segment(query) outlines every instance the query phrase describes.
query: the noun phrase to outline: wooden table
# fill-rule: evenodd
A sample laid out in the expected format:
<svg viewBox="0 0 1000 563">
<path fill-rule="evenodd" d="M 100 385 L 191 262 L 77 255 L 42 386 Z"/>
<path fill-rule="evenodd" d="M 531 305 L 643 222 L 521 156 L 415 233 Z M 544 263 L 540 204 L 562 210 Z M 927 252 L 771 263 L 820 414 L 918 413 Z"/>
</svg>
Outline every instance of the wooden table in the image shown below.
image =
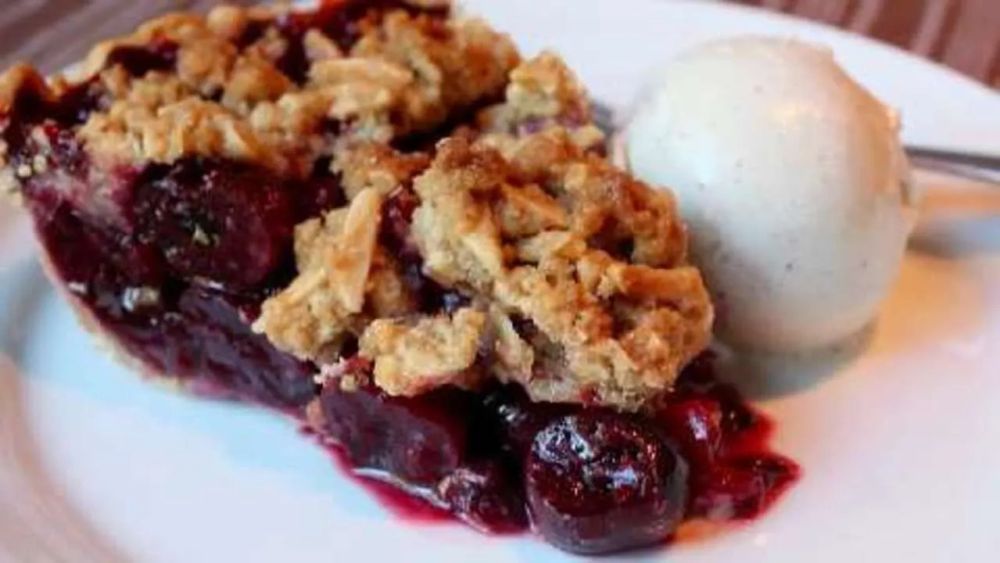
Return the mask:
<svg viewBox="0 0 1000 563">
<path fill-rule="evenodd" d="M 875 37 L 941 62 L 995 87 L 1000 89 L 1000 0 L 733 0 L 743 3 L 812 19 Z M 217 0 L 0 0 L 0 64 L 5 67 L 18 60 L 27 60 L 47 71 L 54 71 L 79 58 L 96 39 L 122 33 L 153 14 L 180 9 L 202 9 L 221 2 Z M 606 0 L 610 2 L 625 2 L 629 0 Z"/>
</svg>

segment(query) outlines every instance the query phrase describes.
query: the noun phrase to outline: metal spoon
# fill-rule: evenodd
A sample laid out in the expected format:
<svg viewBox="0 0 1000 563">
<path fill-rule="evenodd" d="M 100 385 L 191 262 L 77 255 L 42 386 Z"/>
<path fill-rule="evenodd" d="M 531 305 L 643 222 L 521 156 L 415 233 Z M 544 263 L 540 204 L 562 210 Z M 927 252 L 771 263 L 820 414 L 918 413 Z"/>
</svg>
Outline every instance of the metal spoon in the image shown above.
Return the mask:
<svg viewBox="0 0 1000 563">
<path fill-rule="evenodd" d="M 908 145 L 904 148 L 912 164 L 917 168 L 944 173 L 989 184 L 1000 187 L 1000 157 L 991 155 L 944 150 L 936 148 Z"/>
</svg>

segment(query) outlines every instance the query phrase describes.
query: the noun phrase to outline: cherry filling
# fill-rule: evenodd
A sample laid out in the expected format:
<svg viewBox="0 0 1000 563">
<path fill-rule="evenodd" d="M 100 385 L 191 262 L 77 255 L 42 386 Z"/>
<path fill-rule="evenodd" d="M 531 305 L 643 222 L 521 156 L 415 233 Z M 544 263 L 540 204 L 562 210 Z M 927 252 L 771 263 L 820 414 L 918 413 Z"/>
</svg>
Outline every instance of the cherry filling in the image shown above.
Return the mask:
<svg viewBox="0 0 1000 563">
<path fill-rule="evenodd" d="M 672 533 L 683 517 L 687 492 L 687 466 L 669 443 L 658 436 L 655 428 L 638 419 L 615 413 L 595 411 L 583 412 L 558 418 L 546 426 L 535 436 L 530 453 L 525 461 L 524 476 L 532 519 L 538 531 L 551 543 L 568 551 L 589 554 L 607 553 L 661 542 Z"/>
<path fill-rule="evenodd" d="M 656 419 L 669 429 L 674 440 L 681 444 L 692 466 L 693 495 L 690 510 L 695 515 L 715 519 L 751 518 L 763 512 L 799 476 L 799 469 L 791 460 L 767 451 L 767 444 L 773 429 L 771 423 L 748 407 L 734 387 L 716 383 L 707 354 L 690 365 L 679 381 L 676 392 L 655 405 Z"/>
<path fill-rule="evenodd" d="M 164 38 L 156 38 L 149 44 L 142 46 L 124 46 L 115 48 L 108 56 L 106 60 L 106 66 L 120 65 L 132 76 L 142 76 L 149 72 L 156 71 L 168 71 L 174 68 L 177 58 L 179 47 L 177 43 Z"/>
<path fill-rule="evenodd" d="M 683 519 L 699 517 L 720 520 L 752 518 L 769 506 L 800 474 L 797 465 L 766 448 L 771 425 L 739 399 L 734 389 L 713 380 L 707 358 L 696 361 L 679 379 L 677 390 L 654 402 L 647 413 L 633 415 L 579 405 L 532 403 L 518 387 L 498 387 L 477 393 L 445 388 L 416 398 L 390 397 L 370 386 L 344 391 L 336 379 L 325 384 L 319 400 L 325 422 L 323 432 L 362 474 L 388 481 L 451 512 L 481 530 L 506 532 L 526 529 L 529 522 L 547 541 L 567 551 L 590 554 L 613 552 L 666 541 Z"/>
<path fill-rule="evenodd" d="M 184 160 L 170 167 L 152 166 L 141 178 L 132 196 L 136 238 L 140 243 L 157 247 L 161 252 L 168 268 L 174 276 L 197 284 L 210 285 L 229 292 L 237 293 L 257 288 L 282 265 L 290 245 L 294 226 L 293 206 L 287 191 L 280 180 L 251 166 L 233 163 Z"/>
<path fill-rule="evenodd" d="M 54 273 L 89 317 L 120 347 L 155 372 L 171 375 L 202 394 L 258 402 L 302 416 L 306 405 L 315 400 L 324 421 L 319 430 L 360 474 L 392 484 L 486 532 L 515 532 L 532 527 L 555 546 L 577 553 L 605 553 L 666 541 L 684 518 L 736 519 L 753 517 L 768 507 L 800 474 L 796 464 L 767 450 L 770 424 L 746 405 L 733 388 L 715 382 L 708 359 L 697 360 L 682 375 L 675 390 L 653 402 L 645 413 L 629 415 L 582 405 L 532 403 L 518 387 L 495 386 L 476 392 L 444 388 L 413 398 L 391 397 L 369 385 L 345 390 L 337 378 L 318 388 L 313 379 L 318 367 L 283 353 L 250 329 L 263 301 L 295 276 L 292 247 L 293 225 L 344 203 L 344 194 L 326 159 L 319 161 L 309 179 L 289 180 L 250 164 L 190 157 L 167 166 L 102 169 L 93 164 L 71 130 L 107 104 L 100 83 L 91 80 L 51 100 L 40 85 L 24 87 L 0 124 L 10 163 L 22 180 L 22 194 Z M 422 273 L 422 259 L 409 233 L 417 196 L 405 185 L 385 201 L 380 241 L 397 260 L 403 279 L 425 313 L 451 312 L 470 303 L 468 297 L 437 284 Z M 319 27 L 346 49 L 357 37 L 360 20 L 374 8 L 401 7 L 397 0 L 328 2 L 315 14 L 286 16 L 277 27 L 290 43 L 279 65 L 294 79 L 304 78 L 306 61 L 300 40 L 308 28 Z M 135 76 L 176 65 L 177 45 L 165 40 L 113 51 L 108 59 Z M 243 40 L 248 44 L 264 33 L 250 25 Z M 361 360 L 348 363 L 361 373 L 372 367 Z M 519 328 L 526 336 L 538 332 L 525 320 Z"/>
<path fill-rule="evenodd" d="M 261 402 L 282 408 L 300 407 L 313 397 L 315 366 L 279 352 L 263 337 L 252 332 L 250 326 L 273 280 L 286 280 L 294 274 L 289 257 L 291 218 L 286 203 L 275 203 L 274 196 L 250 195 L 247 189 L 234 187 L 247 171 L 226 175 L 221 170 L 234 171 L 229 164 L 187 162 L 160 179 L 133 182 L 134 192 L 119 196 L 136 202 L 125 222 L 100 223 L 72 203 L 51 176 L 40 176 L 28 182 L 23 193 L 54 273 L 116 343 L 155 371 L 173 375 L 203 393 Z M 177 191 L 177 176 L 195 184 Z"/>
<path fill-rule="evenodd" d="M 473 414 L 475 397 L 470 394 L 451 389 L 441 389 L 430 392 L 414 400 L 389 396 L 376 389 L 353 392 L 342 392 L 338 390 L 323 394 L 321 399 L 327 430 L 345 450 L 356 467 L 385 472 L 386 477 L 398 480 L 414 487 L 434 487 L 443 479 L 456 471 L 469 456 L 472 437 L 465 421 Z"/>
<path fill-rule="evenodd" d="M 187 160 L 170 167 L 96 169 L 69 128 L 101 104 L 101 94 L 88 82 L 71 90 L 58 100 L 47 99 L 40 88 L 23 88 L 2 123 L 13 169 L 25 171 L 21 192 L 53 271 L 82 308 L 121 347 L 153 371 L 172 375 L 205 393 L 262 402 L 282 408 L 300 407 L 314 397 L 313 365 L 281 353 L 249 328 L 264 297 L 294 276 L 290 245 L 296 205 L 288 187 L 262 170 L 240 164 L 216 161 Z M 129 57 L 149 64 L 145 56 L 132 53 Z"/>
</svg>

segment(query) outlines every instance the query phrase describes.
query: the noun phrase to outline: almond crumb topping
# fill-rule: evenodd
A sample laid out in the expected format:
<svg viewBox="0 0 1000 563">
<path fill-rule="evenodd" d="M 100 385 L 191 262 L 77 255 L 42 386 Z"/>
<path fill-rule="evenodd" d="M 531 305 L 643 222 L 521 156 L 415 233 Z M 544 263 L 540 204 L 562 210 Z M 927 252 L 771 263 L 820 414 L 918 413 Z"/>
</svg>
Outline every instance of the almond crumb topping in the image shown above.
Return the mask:
<svg viewBox="0 0 1000 563">
<path fill-rule="evenodd" d="M 161 239 L 177 230 L 195 257 L 219 244 L 217 231 L 200 225 L 203 210 L 230 236 L 225 250 L 240 246 L 246 218 L 271 205 L 258 245 L 247 243 L 246 269 L 260 268 L 244 286 L 253 305 L 266 296 L 251 327 L 279 350 L 305 361 L 303 370 L 316 369 L 323 384 L 334 378 L 347 391 L 372 382 L 390 395 L 413 396 L 444 386 L 476 389 L 490 380 L 518 384 L 536 401 L 594 403 L 632 411 L 671 386 L 683 367 L 708 345 L 713 312 L 701 275 L 687 260 L 687 235 L 672 194 L 640 182 L 607 162 L 603 134 L 594 124 L 585 89 L 557 55 L 547 52 L 522 63 L 510 39 L 480 21 L 451 15 L 445 0 L 350 1 L 328 21 L 321 11 L 305 17 L 288 7 L 218 8 L 207 15 L 173 14 L 151 21 L 134 33 L 96 47 L 77 76 L 46 81 L 30 67 L 19 66 L 0 77 L 0 116 L 18 105 L 32 108 L 0 145 L 0 190 L 13 192 L 38 184 L 74 200 L 74 211 L 156 239 L 142 230 L 176 211 L 176 222 Z M 125 308 L 142 309 L 171 296 L 130 287 Z M 139 226 L 131 225 L 126 202 L 142 188 L 148 209 Z M 208 287 L 212 279 L 193 277 L 181 281 Z"/>
<path fill-rule="evenodd" d="M 206 16 L 194 14 L 169 14 L 146 23 L 133 34 L 104 42 L 94 48 L 72 80 L 52 81 L 55 95 L 94 80 L 101 88 L 103 101 L 79 127 L 79 135 L 96 159 L 129 165 L 168 164 L 187 157 L 220 158 L 261 164 L 283 174 L 306 176 L 318 159 L 331 156 L 339 140 L 387 142 L 395 138 L 431 129 L 448 119 L 450 114 L 499 94 L 519 56 L 509 39 L 476 20 L 432 15 L 447 12 L 442 6 L 428 5 L 423 8 L 439 12 L 411 13 L 403 9 L 375 8 L 358 23 L 358 36 L 348 51 L 319 29 L 310 29 L 299 38 L 306 68 L 304 77 L 293 76 L 285 65 L 292 41 L 277 24 L 288 7 L 218 7 Z M 42 81 L 32 69 L 22 66 L 8 71 L 0 81 L 0 109 L 8 105 L 27 80 Z M 145 53 L 147 58 L 163 57 L 165 68 L 127 69 L 119 53 Z M 247 44 L 245 37 L 253 26 L 257 39 Z"/>
<path fill-rule="evenodd" d="M 687 238 L 671 195 L 642 184 L 614 167 L 573 134 L 589 124 L 589 108 L 573 75 L 549 54 L 515 69 L 506 102 L 482 112 L 479 128 L 439 142 L 431 159 L 404 155 L 386 147 L 362 146 L 342 154 L 333 167 L 342 173 L 352 204 L 327 216 L 327 229 L 345 221 L 368 195 L 410 189 L 419 202 L 409 223 L 409 241 L 419 253 L 423 274 L 447 291 L 457 292 L 476 304 L 450 313 L 419 313 L 409 306 L 389 317 L 361 316 L 340 325 L 342 332 L 316 332 L 320 348 L 346 335 L 359 338 L 359 356 L 373 362 L 374 383 L 391 395 L 416 395 L 442 385 L 477 386 L 487 375 L 523 386 L 535 401 L 594 402 L 635 410 L 650 397 L 670 387 L 682 367 L 708 344 L 713 311 L 699 272 L 686 263 Z M 367 308 L 373 293 L 357 293 L 355 282 L 367 275 L 367 265 L 341 246 L 347 239 L 366 247 L 370 239 L 354 235 L 316 243 L 313 253 L 299 253 L 300 276 L 289 289 L 268 301 L 259 328 L 279 346 L 309 357 L 308 348 L 295 347 L 267 322 L 285 299 L 312 276 L 313 254 L 332 251 L 354 266 L 349 285 L 366 304 L 353 303 L 356 312 Z M 310 287 L 310 291 L 339 295 L 342 290 L 329 284 Z M 541 118 L 552 120 L 540 129 L 523 127 L 525 122 Z M 380 239 L 376 244 L 386 256 L 400 252 Z M 301 228 L 297 240 L 320 228 L 312 222 Z M 290 312 L 291 325 L 305 325 L 300 312 Z M 332 298 L 337 307 L 344 310 L 344 300 Z M 561 122 L 572 115 L 572 126 Z"/>
<path fill-rule="evenodd" d="M 302 358 L 314 358 L 320 356 L 339 341 L 354 319 L 362 310 L 375 258 L 383 197 L 379 191 L 370 188 L 357 195 L 348 208 L 330 212 L 323 221 L 311 220 L 299 226 L 296 231 L 296 252 L 301 273 L 289 287 L 263 304 L 261 316 L 254 325 L 254 329 L 269 335 L 276 345 Z"/>
<path fill-rule="evenodd" d="M 452 315 L 442 315 L 420 318 L 413 324 L 404 319 L 377 319 L 365 331 L 360 342 L 360 354 L 374 361 L 374 382 L 391 395 L 417 395 L 445 384 L 470 387 L 481 382 L 482 375 L 473 369 L 487 317 L 481 312 L 466 307 Z"/>
</svg>

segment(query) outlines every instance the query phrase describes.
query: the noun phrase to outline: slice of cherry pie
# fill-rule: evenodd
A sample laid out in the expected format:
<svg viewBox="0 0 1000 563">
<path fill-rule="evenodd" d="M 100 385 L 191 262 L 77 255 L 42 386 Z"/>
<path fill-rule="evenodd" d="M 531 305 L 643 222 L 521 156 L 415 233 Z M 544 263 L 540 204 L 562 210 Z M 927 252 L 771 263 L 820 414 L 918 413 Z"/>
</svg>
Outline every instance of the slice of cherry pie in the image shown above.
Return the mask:
<svg viewBox="0 0 1000 563">
<path fill-rule="evenodd" d="M 45 80 L 29 67 L 10 69 L 0 81 L 0 187 L 19 197 L 33 218 L 48 270 L 89 327 L 145 372 L 199 394 L 251 401 L 283 410 L 304 421 L 363 474 L 386 480 L 486 531 L 515 531 L 531 525 L 553 544 L 573 552 L 602 553 L 665 541 L 685 517 L 746 518 L 761 511 L 798 473 L 794 464 L 765 450 L 767 425 L 727 387 L 712 382 L 706 363 L 713 310 L 698 270 L 686 263 L 686 235 L 670 194 L 641 184 L 603 159 L 604 135 L 593 125 L 585 93 L 569 70 L 552 53 L 522 62 L 510 39 L 477 20 L 453 16 L 446 1 L 341 0 L 304 13 L 282 8 L 218 8 L 207 16 L 171 14 L 94 49 L 75 77 Z"/>
</svg>

